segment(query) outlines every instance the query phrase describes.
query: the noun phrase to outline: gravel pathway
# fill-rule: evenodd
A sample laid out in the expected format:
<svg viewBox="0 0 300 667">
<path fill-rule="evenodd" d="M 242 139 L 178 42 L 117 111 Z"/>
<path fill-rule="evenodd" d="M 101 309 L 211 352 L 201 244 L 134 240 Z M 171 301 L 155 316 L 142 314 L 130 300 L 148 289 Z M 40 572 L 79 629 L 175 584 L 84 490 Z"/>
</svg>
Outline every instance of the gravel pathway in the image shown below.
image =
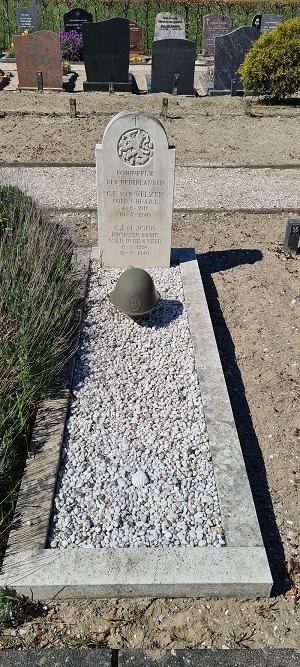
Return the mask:
<svg viewBox="0 0 300 667">
<path fill-rule="evenodd" d="M 259 210 L 263 209 L 274 210 L 294 210 L 300 208 L 300 169 L 244 168 L 176 167 L 175 176 L 174 208 L 197 210 Z M 0 182 L 16 184 L 23 188 L 43 206 L 52 208 L 83 209 L 95 209 L 97 205 L 95 167 L 44 167 L 24 168 L 0 167 Z"/>
</svg>

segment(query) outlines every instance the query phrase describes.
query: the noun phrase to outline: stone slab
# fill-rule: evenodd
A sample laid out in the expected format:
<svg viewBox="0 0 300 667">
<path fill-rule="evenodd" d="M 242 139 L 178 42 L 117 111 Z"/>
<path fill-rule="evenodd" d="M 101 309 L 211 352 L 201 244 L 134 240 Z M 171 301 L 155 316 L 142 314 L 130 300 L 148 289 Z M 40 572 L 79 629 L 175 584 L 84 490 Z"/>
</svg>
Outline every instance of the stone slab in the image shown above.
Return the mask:
<svg viewBox="0 0 300 667">
<path fill-rule="evenodd" d="M 180 39 L 170 39 L 153 40 L 152 47 L 151 78 L 151 93 L 164 92 L 172 94 L 176 87 L 176 94 L 181 95 L 195 95 L 194 82 L 194 77 L 196 53 L 196 43 L 188 40 Z"/>
<path fill-rule="evenodd" d="M 174 13 L 168 12 L 162 12 L 156 15 L 155 23 L 154 40 L 167 39 L 185 39 L 185 24 L 184 20 L 182 16 Z"/>
<path fill-rule="evenodd" d="M 27 7 L 16 8 L 16 14 L 18 31 L 21 32 L 28 30 L 30 33 L 38 31 L 38 18 L 37 11 L 40 11 L 40 7 L 32 5 Z"/>
<path fill-rule="evenodd" d="M 128 84 L 129 56 L 130 44 L 129 21 L 124 18 L 112 18 L 103 21 L 91 23 L 87 22 L 82 25 L 83 50 L 87 81 L 90 85 L 89 90 L 99 90 L 99 88 L 92 88 L 90 84 L 101 84 L 110 82 Z M 84 90 L 88 88 L 83 86 Z"/>
<path fill-rule="evenodd" d="M 292 649 L 277 649 L 231 650 L 210 650 L 206 649 L 198 650 L 176 650 L 172 652 L 164 649 L 154 650 L 135 650 L 125 649 L 119 651 L 118 662 L 118 667 L 144 667 L 151 664 L 151 667 L 295 667 L 298 665 L 300 656 L 299 651 Z"/>
<path fill-rule="evenodd" d="M 25 649 L 19 650 L 1 650 L 1 667 L 111 667 L 112 663 L 112 650 L 100 648 L 94 649 L 86 649 L 81 650 L 75 649 L 47 649 L 45 650 L 29 650 Z"/>
<path fill-rule="evenodd" d="M 203 19 L 202 51 L 203 56 L 208 57 L 214 56 L 214 40 L 215 36 L 222 35 L 227 33 L 231 31 L 232 27 L 232 18 L 223 14 L 213 13 L 204 16 Z"/>
<path fill-rule="evenodd" d="M 41 70 L 43 79 L 43 87 L 56 90 L 63 90 L 62 69 L 62 62 L 60 41 L 60 37 L 55 33 L 47 31 L 40 31 L 26 35 L 15 35 L 13 38 L 19 82 L 19 89 L 33 89 L 37 90 L 37 72 Z"/>
<path fill-rule="evenodd" d="M 75 31 L 82 34 L 82 25 L 87 22 L 93 22 L 93 17 L 91 13 L 82 8 L 78 7 L 77 8 L 73 8 L 66 12 L 63 17 L 64 23 L 64 28 L 65 32 Z"/>
<path fill-rule="evenodd" d="M 113 93 L 116 92 L 126 92 L 130 93 L 134 92 L 133 89 L 134 84 L 132 75 L 128 73 L 127 81 L 121 81 L 123 82 L 115 81 L 109 81 L 95 82 L 83 81 L 83 91 L 86 92 L 96 91 L 109 92 Z"/>
<path fill-rule="evenodd" d="M 260 37 L 260 31 L 256 28 L 249 26 L 244 26 L 224 35 L 215 37 L 215 56 L 214 79 L 214 91 L 231 91 L 232 81 L 234 79 L 242 86 L 237 70 L 243 61 L 246 54 L 251 47 L 253 42 Z"/>
<path fill-rule="evenodd" d="M 96 161 L 98 204 L 99 238 L 101 262 L 104 267 L 115 267 L 126 268 L 129 264 L 139 268 L 162 267 L 170 267 L 171 236 L 175 161 L 175 148 L 169 149 L 166 133 L 161 123 L 154 115 L 139 110 L 131 110 L 118 113 L 106 127 L 103 137 L 103 143 L 96 146 Z"/>
<path fill-rule="evenodd" d="M 283 21 L 283 17 L 281 15 L 271 14 L 258 14 L 253 17 L 252 22 L 252 26 L 258 28 L 262 32 L 269 32 L 279 24 Z"/>
<path fill-rule="evenodd" d="M 23 548 L 21 529 L 18 544 L 16 528 L 14 544 L 7 549 L 0 578 L 0 585 L 37 599 L 44 600 L 54 597 L 63 599 L 109 597 L 225 597 L 265 597 L 270 594 L 272 579 L 260 532 L 250 488 L 237 437 L 226 387 L 195 253 L 188 248 L 177 251 L 181 269 L 186 303 L 195 353 L 195 357 L 203 399 L 216 482 L 218 488 L 226 546 L 221 548 L 145 548 L 88 550 L 76 548 L 63 551 L 37 548 Z M 43 522 L 40 533 L 46 543 L 45 526 Z M 40 531 L 31 523 L 32 535 Z M 35 458 L 42 457 L 44 452 L 37 450 Z M 32 458 L 27 463 L 29 476 Z M 49 419 L 51 424 L 51 409 L 49 409 Z M 64 420 L 60 429 L 64 431 Z"/>
<path fill-rule="evenodd" d="M 149 650 L 133 649 L 115 650 L 96 648 L 91 649 L 85 648 L 84 650 L 72 649 L 23 650 L 19 651 L 11 650 L 1 650 L 1 667 L 52 667 L 111 667 L 144 667 L 149 664 L 153 667 L 283 667 L 297 667 L 300 661 L 299 651 L 292 649 L 269 649 L 227 650 L 191 649 L 187 650 L 179 649 L 160 649 Z"/>
</svg>

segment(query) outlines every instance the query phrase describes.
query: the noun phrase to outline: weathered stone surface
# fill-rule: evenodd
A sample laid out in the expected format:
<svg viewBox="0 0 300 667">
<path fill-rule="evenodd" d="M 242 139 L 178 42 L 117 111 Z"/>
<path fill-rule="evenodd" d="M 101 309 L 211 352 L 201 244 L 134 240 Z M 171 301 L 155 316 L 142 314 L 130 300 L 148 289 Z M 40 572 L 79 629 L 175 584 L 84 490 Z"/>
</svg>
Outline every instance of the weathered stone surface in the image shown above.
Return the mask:
<svg viewBox="0 0 300 667">
<path fill-rule="evenodd" d="M 82 27 L 83 23 L 89 22 L 93 22 L 93 17 L 91 13 L 82 8 L 74 8 L 69 11 L 65 13 L 63 17 L 64 23 L 64 28 L 66 32 L 75 31 L 82 34 Z"/>
<path fill-rule="evenodd" d="M 196 52 L 196 43 L 182 39 L 165 39 L 163 40 L 157 40 L 152 43 L 151 85 L 151 93 L 160 92 L 172 93 L 174 86 L 177 88 L 177 94 L 190 95 L 194 95 L 194 76 Z"/>
<path fill-rule="evenodd" d="M 185 25 L 183 17 L 177 14 L 168 12 L 163 12 L 156 15 L 155 26 L 154 40 L 167 39 L 185 39 Z"/>
<path fill-rule="evenodd" d="M 20 89 L 37 89 L 37 72 L 42 71 L 43 83 L 44 88 L 63 90 L 60 38 L 57 34 L 46 31 L 40 31 L 35 33 L 26 35 L 15 35 L 13 38 Z"/>
<path fill-rule="evenodd" d="M 260 37 L 260 33 L 258 29 L 250 26 L 244 26 L 233 31 L 225 35 L 215 37 L 215 57 L 214 80 L 214 90 L 219 91 L 231 91 L 231 81 L 234 79 L 242 86 L 237 70 L 243 61 L 246 54 L 254 41 Z"/>
<path fill-rule="evenodd" d="M 86 23 L 82 25 L 83 50 L 87 80 L 83 84 L 84 91 L 93 90 L 109 90 L 109 83 L 113 83 L 115 90 L 127 92 L 132 92 L 132 84 L 128 77 L 130 40 L 129 31 L 129 21 L 124 18 L 114 18 L 103 21 L 92 23 Z"/>
<path fill-rule="evenodd" d="M 203 21 L 202 51 L 203 56 L 214 56 L 214 37 L 218 35 L 222 35 L 227 33 L 231 31 L 232 27 L 232 18 L 223 14 L 213 13 L 204 16 Z"/>
<path fill-rule="evenodd" d="M 125 268 L 130 264 L 136 267 L 146 268 L 155 267 L 168 267 L 170 263 L 171 233 L 175 160 L 175 149 L 169 149 L 164 127 L 153 115 L 139 110 L 123 111 L 114 117 L 107 126 L 103 136 L 103 143 L 96 146 L 96 159 L 100 256 L 103 266 Z"/>
</svg>

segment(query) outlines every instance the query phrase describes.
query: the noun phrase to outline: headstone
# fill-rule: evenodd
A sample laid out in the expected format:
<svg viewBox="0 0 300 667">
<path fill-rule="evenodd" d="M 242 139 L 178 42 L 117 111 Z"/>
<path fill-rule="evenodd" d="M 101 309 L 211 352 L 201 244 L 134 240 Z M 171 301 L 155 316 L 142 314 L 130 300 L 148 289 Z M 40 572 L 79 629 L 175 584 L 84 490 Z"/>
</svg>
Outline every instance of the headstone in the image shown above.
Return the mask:
<svg viewBox="0 0 300 667">
<path fill-rule="evenodd" d="M 296 256 L 299 243 L 300 233 L 300 218 L 296 218 L 294 219 L 288 219 L 283 245 L 283 249 L 286 254 L 291 254 L 292 256 Z"/>
<path fill-rule="evenodd" d="M 124 18 L 114 18 L 103 21 L 92 23 L 83 23 L 82 28 L 83 50 L 86 73 L 87 80 L 83 82 L 83 91 L 109 91 L 109 83 L 113 83 L 114 91 L 132 92 L 132 76 L 128 73 L 129 65 L 129 49 L 130 45 L 129 30 L 129 21 Z"/>
<path fill-rule="evenodd" d="M 195 94 L 194 85 L 194 77 L 196 53 L 196 43 L 182 39 L 166 39 L 153 41 L 152 46 L 151 77 L 151 93 L 164 92 L 173 94 L 175 86 L 177 94 L 184 95 L 191 95 Z"/>
<path fill-rule="evenodd" d="M 15 35 L 13 38 L 19 82 L 19 89 L 37 89 L 37 71 L 42 72 L 43 88 L 48 88 L 56 90 L 63 90 L 60 38 L 58 34 L 46 31 L 40 31 L 26 35 Z"/>
<path fill-rule="evenodd" d="M 139 25 L 133 21 L 129 20 L 130 40 L 130 53 L 137 53 L 142 52 L 139 48 L 138 50 L 138 45 L 140 42 L 142 38 L 142 31 Z"/>
<path fill-rule="evenodd" d="M 227 33 L 231 31 L 232 27 L 232 19 L 228 16 L 222 14 L 214 13 L 212 14 L 204 15 L 203 22 L 202 49 L 202 54 L 209 57 L 214 55 L 214 37 L 218 35 L 222 35 Z"/>
<path fill-rule="evenodd" d="M 36 0 L 32 0 L 32 5 L 27 7 L 16 8 L 16 14 L 17 20 L 18 32 L 23 33 L 26 29 L 30 33 L 38 31 L 38 13 L 41 9 L 40 6 L 36 5 Z"/>
<path fill-rule="evenodd" d="M 233 31 L 225 35 L 215 37 L 215 53 L 214 76 L 214 87 L 210 94 L 214 92 L 231 92 L 232 80 L 234 79 L 242 91 L 242 85 L 237 70 L 244 60 L 246 54 L 251 47 L 254 41 L 260 37 L 260 33 L 258 29 L 250 26 L 244 26 Z"/>
<path fill-rule="evenodd" d="M 83 23 L 89 22 L 93 22 L 93 17 L 91 13 L 86 11 L 85 9 L 79 8 L 74 8 L 64 14 L 63 18 L 64 22 L 64 26 L 65 32 L 75 31 L 82 34 L 82 27 Z"/>
<path fill-rule="evenodd" d="M 96 146 L 96 161 L 98 204 L 100 259 L 103 266 L 125 268 L 129 265 L 144 268 L 170 266 L 171 235 L 175 160 L 175 148 L 169 148 L 164 128 L 155 116 L 147 112 L 136 110 L 119 112 L 108 124 L 103 135 L 103 143 Z"/>
<path fill-rule="evenodd" d="M 185 25 L 183 17 L 177 14 L 167 12 L 163 12 L 156 15 L 155 24 L 154 40 L 169 39 L 185 39 Z"/>
<path fill-rule="evenodd" d="M 258 28 L 262 32 L 270 32 L 274 28 L 275 28 L 277 24 L 283 22 L 283 17 L 279 15 L 271 14 L 259 14 L 254 16 L 252 22 L 252 26 Z"/>
</svg>

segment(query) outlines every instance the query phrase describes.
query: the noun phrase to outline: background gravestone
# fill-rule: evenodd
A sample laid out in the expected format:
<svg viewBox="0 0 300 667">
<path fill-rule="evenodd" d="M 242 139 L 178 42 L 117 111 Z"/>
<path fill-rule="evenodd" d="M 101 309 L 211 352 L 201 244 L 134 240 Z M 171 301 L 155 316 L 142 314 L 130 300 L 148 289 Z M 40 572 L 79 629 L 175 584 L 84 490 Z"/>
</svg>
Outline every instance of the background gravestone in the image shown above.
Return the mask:
<svg viewBox="0 0 300 667">
<path fill-rule="evenodd" d="M 271 14 L 259 14 L 254 16 L 252 22 L 252 26 L 258 28 L 262 32 L 270 32 L 274 28 L 275 28 L 277 24 L 283 22 L 283 17 L 279 15 Z"/>
<path fill-rule="evenodd" d="M 222 14 L 214 13 L 212 14 L 204 15 L 203 22 L 202 47 L 202 54 L 205 56 L 214 56 L 214 37 L 218 35 L 222 35 L 227 33 L 231 31 L 232 27 L 232 19 L 228 16 Z"/>
<path fill-rule="evenodd" d="M 82 34 L 82 27 L 83 23 L 89 22 L 93 22 L 93 18 L 92 14 L 84 9 L 80 8 L 74 8 L 64 14 L 63 18 L 64 22 L 64 26 L 65 32 L 75 31 Z"/>
<path fill-rule="evenodd" d="M 215 53 L 214 76 L 214 90 L 209 92 L 211 95 L 215 91 L 230 92 L 233 78 L 234 78 L 239 89 L 242 90 L 242 85 L 237 71 L 244 59 L 246 54 L 251 47 L 254 41 L 260 37 L 260 33 L 258 29 L 250 26 L 244 26 L 233 31 L 225 35 L 215 37 Z"/>
<path fill-rule="evenodd" d="M 171 236 L 175 161 L 175 148 L 169 148 L 165 131 L 159 120 L 153 115 L 143 111 L 132 110 L 121 112 L 110 121 L 105 130 L 102 144 L 96 145 L 96 161 L 99 229 L 100 261 L 104 267 L 115 267 L 126 268 L 129 264 L 140 268 L 163 267 L 170 267 Z"/>
<path fill-rule="evenodd" d="M 153 41 L 152 46 L 151 77 L 151 93 L 161 92 L 172 93 L 174 85 L 177 87 L 177 94 L 184 95 L 195 95 L 194 82 L 194 78 L 196 51 L 196 43 L 182 39 L 165 39 Z M 175 75 L 180 77 L 174 82 Z"/>
<path fill-rule="evenodd" d="M 130 56 L 132 57 L 139 56 L 143 56 L 144 52 L 138 46 L 142 38 L 142 31 L 139 25 L 133 21 L 129 20 L 130 40 Z"/>
<path fill-rule="evenodd" d="M 103 21 L 92 23 L 83 23 L 82 28 L 83 50 L 87 80 L 83 82 L 83 91 L 90 91 L 95 90 L 102 91 L 109 90 L 109 84 L 113 83 L 115 91 L 132 92 L 132 76 L 128 74 L 129 64 L 129 50 L 130 46 L 129 25 L 129 21 L 124 18 L 114 18 Z"/>
<path fill-rule="evenodd" d="M 46 31 L 40 31 L 26 35 L 15 35 L 13 38 L 19 82 L 19 89 L 37 89 L 37 72 L 42 71 L 43 87 L 58 90 L 63 90 L 62 71 L 62 60 L 61 53 L 60 38 L 58 34 Z"/>
<path fill-rule="evenodd" d="M 177 14 L 167 12 L 163 12 L 156 15 L 155 24 L 154 40 L 167 39 L 185 39 L 185 25 L 183 17 Z"/>
<path fill-rule="evenodd" d="M 18 32 L 24 32 L 24 30 L 28 30 L 30 33 L 39 31 L 38 22 L 38 13 L 40 10 L 40 6 L 36 5 L 36 0 L 32 0 L 32 5 L 27 7 L 16 8 L 16 14 L 17 20 Z"/>
</svg>

